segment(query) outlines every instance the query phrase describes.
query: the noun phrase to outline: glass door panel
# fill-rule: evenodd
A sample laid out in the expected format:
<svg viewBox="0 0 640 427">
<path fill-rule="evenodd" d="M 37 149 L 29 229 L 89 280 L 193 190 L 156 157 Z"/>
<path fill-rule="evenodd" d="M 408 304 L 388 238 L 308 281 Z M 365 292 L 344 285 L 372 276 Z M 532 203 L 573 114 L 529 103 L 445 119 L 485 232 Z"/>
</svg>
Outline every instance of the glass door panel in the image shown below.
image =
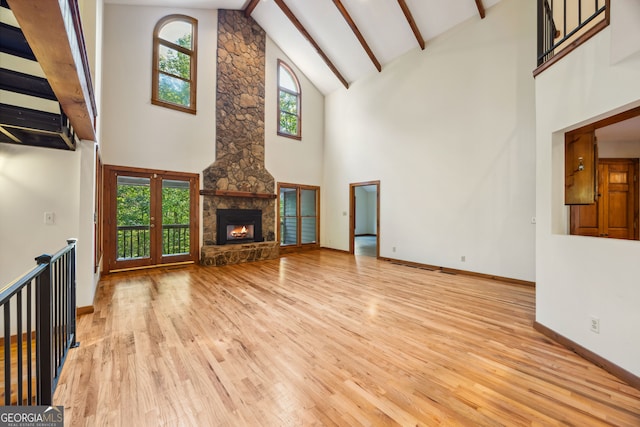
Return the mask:
<svg viewBox="0 0 640 427">
<path fill-rule="evenodd" d="M 300 195 L 301 227 L 301 244 L 316 243 L 317 238 L 316 233 L 317 228 L 316 225 L 316 199 L 317 201 L 316 190 L 312 189 L 301 189 Z"/>
<path fill-rule="evenodd" d="M 116 218 L 117 235 L 116 242 L 116 257 L 117 261 L 148 259 L 150 255 L 151 245 L 151 191 L 149 178 L 130 176 L 117 176 Z"/>
<path fill-rule="evenodd" d="M 297 192 L 295 188 L 280 188 L 280 221 L 281 245 L 295 245 L 298 243 L 297 232 Z"/>
<path fill-rule="evenodd" d="M 301 243 L 304 244 L 312 243 L 316 243 L 316 217 L 301 217 Z"/>
<path fill-rule="evenodd" d="M 301 216 L 311 216 L 316 217 L 316 190 L 301 189 Z"/>
<path fill-rule="evenodd" d="M 179 255 L 189 254 L 190 250 L 190 222 L 191 190 L 189 181 L 163 179 L 162 184 L 162 252 L 163 256 L 172 255 Z"/>
</svg>

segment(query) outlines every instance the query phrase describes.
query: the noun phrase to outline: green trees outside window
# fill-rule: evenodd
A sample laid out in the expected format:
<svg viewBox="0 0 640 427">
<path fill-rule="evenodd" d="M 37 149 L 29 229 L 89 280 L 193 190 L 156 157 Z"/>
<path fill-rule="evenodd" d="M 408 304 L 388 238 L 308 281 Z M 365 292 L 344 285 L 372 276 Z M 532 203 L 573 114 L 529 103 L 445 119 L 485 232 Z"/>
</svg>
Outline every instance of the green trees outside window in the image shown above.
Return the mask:
<svg viewBox="0 0 640 427">
<path fill-rule="evenodd" d="M 289 66 L 282 61 L 278 61 L 278 134 L 282 136 L 286 136 L 298 139 L 301 139 L 301 92 L 299 83 L 295 75 Z"/>
<path fill-rule="evenodd" d="M 116 209 L 117 231 L 117 260 L 145 258 L 150 257 L 152 224 L 161 222 L 153 220 L 151 212 L 151 182 L 149 178 L 130 176 L 118 176 L 117 181 Z M 190 192 L 189 181 L 173 180 L 162 180 L 161 200 L 162 214 L 161 223 L 162 227 L 162 255 L 188 254 L 190 250 Z"/>
<path fill-rule="evenodd" d="M 197 51 L 196 47 L 197 29 L 197 21 L 193 18 L 182 15 L 171 15 L 161 19 L 156 25 L 154 32 L 154 60 L 152 98 L 153 104 L 192 113 L 196 113 L 196 67 Z"/>
</svg>

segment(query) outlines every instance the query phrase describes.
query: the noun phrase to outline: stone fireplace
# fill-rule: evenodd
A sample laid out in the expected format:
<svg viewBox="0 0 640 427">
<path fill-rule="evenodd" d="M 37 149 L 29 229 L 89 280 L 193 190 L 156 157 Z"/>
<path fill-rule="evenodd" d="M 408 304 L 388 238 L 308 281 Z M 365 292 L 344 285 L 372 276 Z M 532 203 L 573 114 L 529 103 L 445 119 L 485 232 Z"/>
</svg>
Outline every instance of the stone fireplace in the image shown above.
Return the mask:
<svg viewBox="0 0 640 427">
<path fill-rule="evenodd" d="M 246 18 L 243 11 L 218 10 L 217 81 L 216 108 L 216 161 L 203 171 L 203 245 L 201 253 L 201 263 L 205 265 L 223 265 L 277 258 L 279 254 L 279 245 L 276 239 L 276 207 L 275 180 L 264 166 L 264 143 L 265 31 L 250 17 Z"/>
</svg>

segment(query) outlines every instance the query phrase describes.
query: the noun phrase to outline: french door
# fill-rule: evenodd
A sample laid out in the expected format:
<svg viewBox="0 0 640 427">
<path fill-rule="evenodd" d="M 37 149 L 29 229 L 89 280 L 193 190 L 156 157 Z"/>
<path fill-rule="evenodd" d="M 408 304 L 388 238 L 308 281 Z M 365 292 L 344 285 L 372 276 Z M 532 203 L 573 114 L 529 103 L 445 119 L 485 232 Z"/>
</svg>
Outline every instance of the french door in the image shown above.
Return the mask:
<svg viewBox="0 0 640 427">
<path fill-rule="evenodd" d="M 105 166 L 106 190 L 105 210 L 106 214 L 105 234 L 107 257 L 106 272 L 184 262 L 195 262 L 198 258 L 198 238 L 199 234 L 198 217 L 198 200 L 199 176 L 195 174 L 151 170 L 113 166 Z"/>
<path fill-rule="evenodd" d="M 278 183 L 278 218 L 278 232 L 281 248 L 281 253 L 285 253 L 289 250 L 294 250 L 304 248 L 319 248 L 319 195 L 320 188 L 315 186 Z"/>
</svg>

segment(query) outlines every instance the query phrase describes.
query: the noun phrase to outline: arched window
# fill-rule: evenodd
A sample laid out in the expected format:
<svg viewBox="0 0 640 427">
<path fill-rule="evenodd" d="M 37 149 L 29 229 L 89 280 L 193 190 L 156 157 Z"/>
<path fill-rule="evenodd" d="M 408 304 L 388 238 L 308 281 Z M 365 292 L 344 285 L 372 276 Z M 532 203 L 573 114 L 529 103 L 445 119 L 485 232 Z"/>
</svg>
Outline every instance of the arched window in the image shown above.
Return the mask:
<svg viewBox="0 0 640 427">
<path fill-rule="evenodd" d="M 294 73 L 289 66 L 278 59 L 278 134 L 297 139 L 301 139 L 301 91 L 299 82 Z"/>
<path fill-rule="evenodd" d="M 153 40 L 153 55 L 152 104 L 158 105 L 194 114 L 196 113 L 196 85 L 197 51 L 197 20 L 186 15 L 169 15 L 159 20 L 154 29 Z"/>
</svg>

